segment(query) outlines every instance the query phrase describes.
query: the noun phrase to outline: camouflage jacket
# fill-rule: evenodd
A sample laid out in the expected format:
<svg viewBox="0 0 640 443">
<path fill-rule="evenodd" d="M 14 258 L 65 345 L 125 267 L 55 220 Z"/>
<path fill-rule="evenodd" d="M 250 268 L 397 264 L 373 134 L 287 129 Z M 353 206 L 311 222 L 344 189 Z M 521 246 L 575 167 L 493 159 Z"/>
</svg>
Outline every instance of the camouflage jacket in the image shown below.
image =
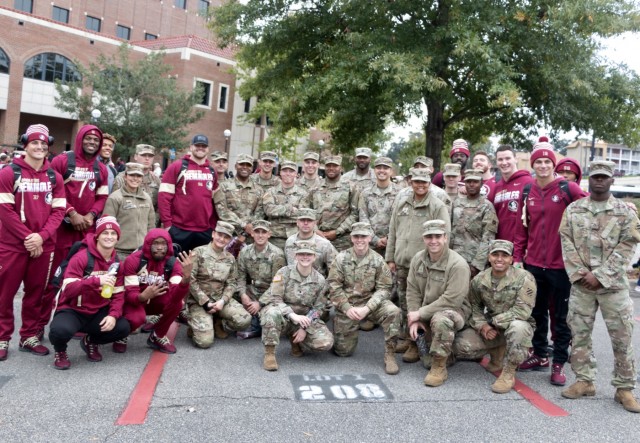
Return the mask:
<svg viewBox="0 0 640 443">
<path fill-rule="evenodd" d="M 280 177 L 276 176 L 275 174 L 268 180 L 261 177 L 259 173 L 255 173 L 250 176 L 251 181 L 257 185 L 265 192 L 275 187 L 281 183 Z"/>
<path fill-rule="evenodd" d="M 240 251 L 237 261 L 238 278 L 237 285 L 238 291 L 240 295 L 245 294 L 249 295 L 252 299 L 257 300 L 269 287 L 273 278 L 279 269 L 286 266 L 285 256 L 283 251 L 270 243 L 267 243 L 265 250 L 261 252 L 257 251 L 254 244 L 247 246 Z"/>
<path fill-rule="evenodd" d="M 409 312 L 418 311 L 422 321 L 429 322 L 435 313 L 448 309 L 454 310 L 460 313 L 466 321 L 470 312 L 469 302 L 467 297 L 469 288 L 470 269 L 465 260 L 456 252 L 446 248 L 439 260 L 432 263 L 423 245 L 423 250 L 416 254 L 411 261 L 408 274 L 406 295 L 407 301 L 407 308 Z"/>
<path fill-rule="evenodd" d="M 429 190 L 429 194 L 431 194 L 439 200 L 444 203 L 448 211 L 451 209 L 452 203 L 447 193 L 442 189 L 434 185 L 430 185 Z M 413 198 L 413 188 L 409 185 L 399 190 L 395 198 L 394 206 L 401 204 L 406 200 Z"/>
<path fill-rule="evenodd" d="M 341 236 L 350 232 L 352 224 L 358 221 L 358 193 L 355 187 L 348 182 L 340 181 L 332 183 L 326 181 L 321 186 L 313 189 L 308 196 L 308 207 L 315 209 L 317 212 L 317 226 L 320 231 L 328 231 L 335 230 L 337 236 Z"/>
<path fill-rule="evenodd" d="M 297 226 L 296 222 L 298 214 L 298 210 L 306 205 L 307 192 L 303 189 L 295 185 L 290 188 L 284 189 L 280 183 L 267 191 L 264 195 L 262 200 L 263 204 L 263 209 L 267 220 L 271 222 L 272 236 L 285 239 L 297 232 Z"/>
<path fill-rule="evenodd" d="M 489 242 L 494 240 L 497 231 L 498 221 L 493 204 L 481 196 L 472 200 L 461 194 L 453 203 L 451 223 L 452 229 L 450 239 L 450 247 L 464 258 L 469 265 L 479 270 L 485 269 L 487 261 Z"/>
<path fill-rule="evenodd" d="M 303 175 L 295 180 L 295 184 L 300 187 L 304 189 L 308 192 L 312 189 L 320 186 L 325 183 L 325 179 L 319 176 L 313 180 L 308 179 Z"/>
<path fill-rule="evenodd" d="M 393 208 L 394 201 L 399 189 L 396 184 L 392 183 L 387 188 L 380 188 L 376 185 L 364 191 L 360 194 L 358 205 L 359 211 L 359 221 L 370 223 L 374 233 L 371 242 L 371 246 L 376 246 L 379 240 L 388 236 L 389 230 L 389 224 Z"/>
<path fill-rule="evenodd" d="M 354 185 L 359 192 L 369 188 L 375 185 L 377 180 L 375 174 L 374 168 L 369 168 L 368 174 L 362 175 L 357 174 L 356 169 L 351 170 L 345 173 L 341 177 L 341 181 L 345 181 L 350 183 Z"/>
<path fill-rule="evenodd" d="M 313 237 L 311 238 L 316 244 L 316 260 L 312 266 L 326 278 L 328 274 L 330 267 L 338 253 L 336 249 L 329 240 L 314 233 Z M 294 242 L 298 240 L 298 233 L 289 237 L 286 242 L 284 251 L 287 261 L 287 265 L 291 265 L 295 264 L 295 251 Z"/>
<path fill-rule="evenodd" d="M 225 251 L 218 253 L 213 250 L 211 244 L 207 244 L 193 249 L 193 267 L 190 280 L 189 299 L 201 306 L 208 301 L 217 301 L 222 298 L 227 304 L 237 289 L 237 268 L 234 256 Z"/>
<path fill-rule="evenodd" d="M 589 197 L 575 201 L 566 208 L 559 229 L 566 272 L 572 284 L 578 284 L 582 277 L 581 271 L 593 273 L 603 287 L 595 292 L 604 293 L 629 289 L 626 268 L 634 254 L 636 246 L 640 238 L 637 215 L 622 201 L 612 196 L 605 202 L 595 202 Z M 581 289 L 587 290 L 585 286 L 580 285 Z"/>
<path fill-rule="evenodd" d="M 344 314 L 352 307 L 366 306 L 372 311 L 376 310 L 382 301 L 389 299 L 392 282 L 392 277 L 390 269 L 379 254 L 371 249 L 360 261 L 352 248 L 338 254 L 330 269 L 328 279 L 331 302 L 339 312 Z"/>
<path fill-rule="evenodd" d="M 313 269 L 309 276 L 303 277 L 298 271 L 295 264 L 280 268 L 282 269 L 278 270 L 271 283 L 269 304 L 274 305 L 280 309 L 283 317 L 293 313 L 300 315 L 307 315 L 311 310 L 322 311 L 327 302 L 327 287 L 325 279 L 320 273 Z"/>
<path fill-rule="evenodd" d="M 469 321 L 470 326 L 478 331 L 491 319 L 493 324 L 502 329 L 507 329 L 511 322 L 515 320 L 528 321 L 533 327 L 535 323 L 531 315 L 536 299 L 536 283 L 534 278 L 528 271 L 511 266 L 504 277 L 499 280 L 495 289 L 493 288 L 492 275 L 492 269 L 489 268 L 479 273 L 470 283 L 469 300 L 471 307 L 471 317 Z"/>
<path fill-rule="evenodd" d="M 214 202 L 219 219 L 232 224 L 236 230 L 236 234 L 240 234 L 246 225 L 257 219 L 264 219 L 262 204 L 263 190 L 252 181 L 248 180 L 246 184 L 241 182 L 236 178 L 225 181 L 221 183 L 218 190 L 214 194 Z"/>
</svg>

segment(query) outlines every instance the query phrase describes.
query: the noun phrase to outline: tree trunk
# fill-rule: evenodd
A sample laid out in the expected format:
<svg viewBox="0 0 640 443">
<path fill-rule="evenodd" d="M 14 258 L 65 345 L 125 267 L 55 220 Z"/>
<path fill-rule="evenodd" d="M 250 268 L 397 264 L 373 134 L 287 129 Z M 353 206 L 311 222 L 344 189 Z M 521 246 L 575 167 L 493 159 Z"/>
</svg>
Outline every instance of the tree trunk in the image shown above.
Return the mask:
<svg viewBox="0 0 640 443">
<path fill-rule="evenodd" d="M 444 123 L 444 104 L 437 101 L 427 101 L 427 121 L 425 127 L 426 142 L 425 151 L 426 156 L 431 157 L 434 163 L 434 171 L 439 171 L 441 162 L 441 153 L 443 148 L 445 124 Z"/>
</svg>

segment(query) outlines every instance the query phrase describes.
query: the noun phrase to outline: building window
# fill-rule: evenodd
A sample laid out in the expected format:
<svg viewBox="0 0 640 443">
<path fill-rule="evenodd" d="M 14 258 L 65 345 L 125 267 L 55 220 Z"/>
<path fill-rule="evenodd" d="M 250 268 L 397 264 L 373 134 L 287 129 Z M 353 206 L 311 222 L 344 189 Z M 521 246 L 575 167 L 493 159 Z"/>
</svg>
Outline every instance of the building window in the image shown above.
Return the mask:
<svg viewBox="0 0 640 443">
<path fill-rule="evenodd" d="M 145 40 L 156 40 L 158 38 L 157 35 L 152 34 L 148 33 L 145 33 Z"/>
<path fill-rule="evenodd" d="M 202 0 L 198 0 L 198 10 L 200 15 L 205 16 L 207 15 L 209 11 L 210 1 Z"/>
<path fill-rule="evenodd" d="M 116 25 L 116 33 L 117 37 L 122 39 L 129 40 L 131 35 L 131 29 L 128 27 L 120 25 Z"/>
<path fill-rule="evenodd" d="M 60 8 L 62 7 L 53 6 L 52 13 L 52 19 L 56 21 L 64 23 L 68 23 L 69 21 L 69 11 L 68 9 Z"/>
<path fill-rule="evenodd" d="M 15 0 L 14 3 L 14 8 L 21 11 L 31 13 L 33 12 L 33 0 Z"/>
<path fill-rule="evenodd" d="M 186 4 L 186 0 L 174 0 L 174 3 L 175 7 L 182 9 L 187 9 Z"/>
<path fill-rule="evenodd" d="M 251 103 L 250 99 L 249 99 L 245 101 L 244 106 L 244 113 L 249 113 L 251 108 Z"/>
<path fill-rule="evenodd" d="M 229 87 L 226 85 L 220 85 L 219 89 L 219 93 L 218 110 L 221 111 L 225 111 L 227 110 L 228 102 L 228 93 Z"/>
<path fill-rule="evenodd" d="M 59 54 L 53 53 L 41 53 L 28 60 L 25 64 L 24 77 L 42 81 L 53 82 L 58 79 L 64 83 L 81 81 L 82 77 L 75 65 L 67 58 Z"/>
<path fill-rule="evenodd" d="M 202 99 L 198 104 L 207 108 L 211 108 L 211 98 L 212 88 L 213 84 L 208 81 L 196 79 L 196 87 L 200 87 L 202 90 Z"/>
<path fill-rule="evenodd" d="M 86 16 L 86 29 L 91 30 L 96 32 L 100 32 L 101 28 L 101 20 L 98 18 L 90 16 Z"/>
<path fill-rule="evenodd" d="M 9 74 L 10 60 L 8 56 L 5 51 L 1 48 L 0 49 L 0 73 L 2 73 Z"/>
</svg>

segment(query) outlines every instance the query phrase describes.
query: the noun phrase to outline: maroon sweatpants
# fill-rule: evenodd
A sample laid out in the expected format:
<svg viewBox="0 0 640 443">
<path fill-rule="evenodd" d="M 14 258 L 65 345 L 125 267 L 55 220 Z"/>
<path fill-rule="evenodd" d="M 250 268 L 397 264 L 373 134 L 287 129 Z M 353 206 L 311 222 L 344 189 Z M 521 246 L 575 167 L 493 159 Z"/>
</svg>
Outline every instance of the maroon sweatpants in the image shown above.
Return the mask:
<svg viewBox="0 0 640 443">
<path fill-rule="evenodd" d="M 45 252 L 37 258 L 31 258 L 28 252 L 21 253 L 0 249 L 0 341 L 9 341 L 14 331 L 14 323 L 13 304 L 15 296 L 19 289 L 21 283 L 24 282 L 24 294 L 22 302 L 22 324 L 20 331 L 20 338 L 28 338 L 36 335 L 41 328 L 40 324 L 44 290 L 50 275 L 54 272 L 52 269 L 53 251 Z"/>
<path fill-rule="evenodd" d="M 147 314 L 152 315 L 162 315 L 154 329 L 156 336 L 161 337 L 166 336 L 172 324 L 182 309 L 183 303 L 183 299 L 178 291 L 173 291 L 173 297 L 170 297 L 169 293 L 153 299 L 148 303 L 134 305 L 129 303 L 125 303 L 123 309 L 123 317 L 127 319 L 131 326 L 132 332 L 145 323 Z"/>
</svg>

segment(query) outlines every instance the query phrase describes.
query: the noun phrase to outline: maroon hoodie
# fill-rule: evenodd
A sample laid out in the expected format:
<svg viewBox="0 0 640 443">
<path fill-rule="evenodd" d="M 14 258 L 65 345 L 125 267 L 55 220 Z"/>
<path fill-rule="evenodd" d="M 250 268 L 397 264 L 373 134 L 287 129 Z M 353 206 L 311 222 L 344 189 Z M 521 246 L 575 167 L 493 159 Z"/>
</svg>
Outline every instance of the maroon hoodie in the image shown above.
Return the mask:
<svg viewBox="0 0 640 443">
<path fill-rule="evenodd" d="M 26 252 L 24 245 L 25 238 L 32 233 L 37 233 L 43 238 L 43 252 L 50 252 L 54 250 L 56 238 L 56 231 L 63 219 L 66 204 L 64 186 L 62 176 L 56 172 L 56 186 L 52 185 L 46 170 L 51 166 L 45 158 L 43 166 L 39 170 L 35 170 L 23 158 L 16 158 L 13 163 L 21 167 L 20 185 L 14 194 L 14 170 L 9 166 L 0 170 L 0 248 L 16 252 Z"/>
<path fill-rule="evenodd" d="M 117 319 L 121 317 L 124 300 L 124 276 L 123 267 L 121 263 L 116 276 L 116 284 L 111 299 L 106 299 L 101 296 L 102 287 L 99 280 L 99 276 L 107 273 L 110 266 L 115 262 L 116 254 L 115 249 L 107 262 L 98 251 L 94 234 L 88 234 L 82 242 L 88 247 L 79 250 L 71 259 L 65 271 L 62 286 L 60 297 L 58 301 L 57 310 L 71 309 L 85 315 L 92 315 L 105 306 L 109 306 L 109 315 Z M 88 263 L 88 253 L 94 257 L 94 267 L 91 275 L 85 278 L 84 273 Z"/>
<path fill-rule="evenodd" d="M 148 232 L 145 237 L 142 249 L 133 253 L 126 259 L 124 264 L 125 286 L 125 299 L 127 304 L 138 305 L 140 304 L 138 297 L 149 285 L 160 279 L 165 282 L 164 268 L 165 264 L 171 256 L 173 249 L 173 244 L 170 236 L 165 229 L 155 228 Z M 185 297 L 189 289 L 189 283 L 182 285 L 182 270 L 180 262 L 176 260 L 168 280 L 169 286 L 169 291 L 160 297 L 173 299 L 177 292 L 180 298 Z M 163 238 L 168 244 L 167 254 L 164 259 L 160 261 L 156 261 L 152 258 L 151 249 L 151 244 L 158 238 Z M 143 255 L 147 261 L 146 269 L 138 270 Z"/>
<path fill-rule="evenodd" d="M 526 264 L 549 269 L 564 269 L 559 228 L 564 211 L 570 203 L 588 195 L 575 182 L 568 182 L 570 196 L 560 188 L 560 182 L 566 180 L 562 177 L 558 177 L 542 189 L 535 180 L 532 185 L 525 205 L 521 196 L 521 207 L 520 216 L 522 216 L 522 210 L 526 210 L 526 220 L 527 226 L 525 227 L 521 218 L 518 226 L 514 243 L 514 262 L 526 262 Z"/>
<path fill-rule="evenodd" d="M 529 172 L 524 170 L 518 170 L 510 177 L 508 181 L 503 177 L 495 183 L 493 202 L 498 219 L 498 228 L 496 238 L 514 242 L 515 240 L 517 226 L 521 224 L 520 217 L 521 213 L 520 202 L 522 194 L 522 190 L 527 183 L 532 183 L 534 180 Z"/>
</svg>

